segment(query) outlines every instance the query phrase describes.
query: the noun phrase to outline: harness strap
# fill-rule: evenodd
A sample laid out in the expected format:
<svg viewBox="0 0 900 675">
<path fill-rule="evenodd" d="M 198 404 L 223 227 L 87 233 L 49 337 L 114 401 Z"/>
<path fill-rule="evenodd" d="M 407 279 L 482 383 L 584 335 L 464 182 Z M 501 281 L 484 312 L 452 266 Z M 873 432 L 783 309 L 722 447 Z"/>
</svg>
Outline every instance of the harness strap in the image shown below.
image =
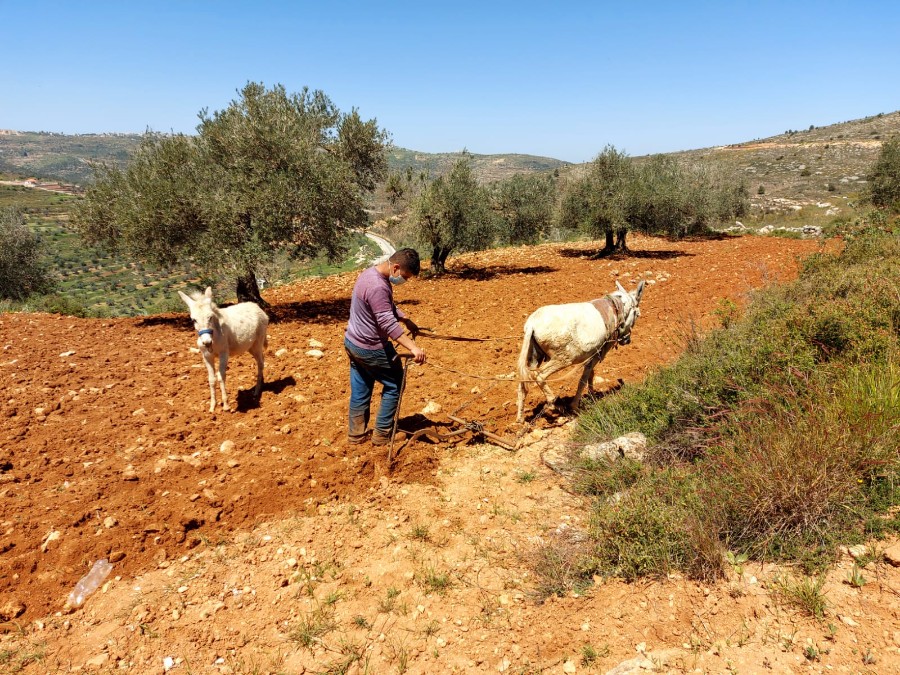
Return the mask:
<svg viewBox="0 0 900 675">
<path fill-rule="evenodd" d="M 602 316 L 607 329 L 608 334 L 611 336 L 618 331 L 621 311 L 615 298 L 608 295 L 602 298 L 590 301 L 590 303 Z"/>
<path fill-rule="evenodd" d="M 203 329 L 198 331 L 198 335 L 201 336 L 208 334 L 212 336 L 215 332 L 211 329 Z"/>
</svg>

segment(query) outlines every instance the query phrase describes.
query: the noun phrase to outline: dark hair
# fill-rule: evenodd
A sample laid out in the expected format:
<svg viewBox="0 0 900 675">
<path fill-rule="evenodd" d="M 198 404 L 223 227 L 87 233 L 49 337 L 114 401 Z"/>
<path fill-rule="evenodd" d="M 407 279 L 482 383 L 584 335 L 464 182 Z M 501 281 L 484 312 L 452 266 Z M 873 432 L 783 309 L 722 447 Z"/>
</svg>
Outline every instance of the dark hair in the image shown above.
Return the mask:
<svg viewBox="0 0 900 675">
<path fill-rule="evenodd" d="M 389 258 L 389 262 L 393 264 L 397 264 L 403 269 L 411 273 L 416 276 L 420 273 L 420 260 L 418 252 L 411 248 L 404 248 L 394 252 Z"/>
</svg>

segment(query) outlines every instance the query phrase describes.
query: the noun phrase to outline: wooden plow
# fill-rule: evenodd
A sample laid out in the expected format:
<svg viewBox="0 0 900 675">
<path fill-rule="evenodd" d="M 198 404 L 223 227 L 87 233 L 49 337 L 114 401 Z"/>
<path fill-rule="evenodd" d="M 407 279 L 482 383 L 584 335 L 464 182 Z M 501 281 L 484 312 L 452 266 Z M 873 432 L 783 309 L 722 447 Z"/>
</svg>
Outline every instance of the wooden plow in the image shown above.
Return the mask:
<svg viewBox="0 0 900 675">
<path fill-rule="evenodd" d="M 486 430 L 481 422 L 460 418 L 458 414 L 477 399 L 502 381 L 509 381 L 500 379 L 483 392 L 481 392 L 446 416 L 456 427 L 450 429 L 434 426 L 421 429 L 411 433 L 405 432 L 407 436 L 395 449 L 395 436 L 398 430 L 398 422 L 406 384 L 408 367 L 411 361 L 412 355 L 408 354 L 399 355 L 405 359 L 403 381 L 394 420 L 388 452 L 388 466 L 391 467 L 397 453 L 409 444 L 425 437 L 432 439 L 435 443 L 448 442 L 457 442 L 470 433 L 473 440 L 486 440 L 507 450 L 516 451 L 516 441 L 505 438 Z"/>
</svg>

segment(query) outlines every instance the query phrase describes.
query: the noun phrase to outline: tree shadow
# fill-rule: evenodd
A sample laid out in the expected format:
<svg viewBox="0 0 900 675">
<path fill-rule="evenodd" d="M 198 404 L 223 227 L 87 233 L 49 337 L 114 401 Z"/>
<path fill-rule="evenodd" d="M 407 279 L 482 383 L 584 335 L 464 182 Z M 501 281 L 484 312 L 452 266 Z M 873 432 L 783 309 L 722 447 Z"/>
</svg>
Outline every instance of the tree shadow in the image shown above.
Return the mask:
<svg viewBox="0 0 900 675">
<path fill-rule="evenodd" d="M 328 300 L 313 300 L 284 303 L 272 306 L 267 312 L 272 323 L 299 321 L 307 323 L 324 325 L 347 321 L 350 311 L 350 298 L 344 298 Z"/>
<path fill-rule="evenodd" d="M 142 317 L 137 321 L 137 325 L 141 327 L 162 326 L 168 326 L 189 329 L 193 329 L 193 322 L 188 313 L 182 314 L 167 314 L 154 316 Z"/>
<path fill-rule="evenodd" d="M 565 248 L 559 250 L 559 255 L 563 257 L 591 260 L 609 260 L 618 261 L 632 259 L 667 260 L 682 257 L 694 257 L 694 253 L 672 249 L 660 250 L 639 250 L 629 249 L 625 252 L 615 252 L 608 255 L 598 256 L 598 250 L 585 249 Z"/>
<path fill-rule="evenodd" d="M 459 269 L 446 270 L 446 276 L 451 276 L 462 280 L 481 281 L 486 281 L 502 276 L 517 274 L 533 274 L 550 273 L 558 271 L 558 268 L 542 265 L 536 266 L 520 267 L 501 265 L 484 268 L 475 268 L 466 266 Z"/>
<path fill-rule="evenodd" d="M 262 392 L 259 398 L 254 396 L 253 388 L 245 390 L 238 390 L 236 398 L 236 407 L 239 412 L 245 412 L 250 410 L 259 408 L 261 403 L 262 393 L 270 392 L 274 394 L 279 394 L 287 388 L 296 385 L 296 379 L 292 376 L 288 376 L 269 382 L 264 382 L 262 388 Z"/>
</svg>

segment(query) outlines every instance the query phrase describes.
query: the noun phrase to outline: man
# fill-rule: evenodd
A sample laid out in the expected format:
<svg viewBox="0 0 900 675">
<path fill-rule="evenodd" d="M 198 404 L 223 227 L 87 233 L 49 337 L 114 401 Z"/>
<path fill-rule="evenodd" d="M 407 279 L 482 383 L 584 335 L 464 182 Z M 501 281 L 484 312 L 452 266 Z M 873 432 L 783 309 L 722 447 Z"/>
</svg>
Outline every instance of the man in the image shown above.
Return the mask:
<svg viewBox="0 0 900 675">
<path fill-rule="evenodd" d="M 367 269 L 359 276 L 352 293 L 349 322 L 345 334 L 345 345 L 350 361 L 349 443 L 356 444 L 364 442 L 370 414 L 370 406 L 375 382 L 382 383 L 382 393 L 380 406 L 371 440 L 375 446 L 389 443 L 403 383 L 404 368 L 391 340 L 395 341 L 411 352 L 415 362 L 421 364 L 425 362 L 425 353 L 413 340 L 419 328 L 397 308 L 393 300 L 392 285 L 400 285 L 420 272 L 420 257 L 414 249 L 404 248 L 396 252 L 383 262 Z M 411 335 L 405 335 L 402 324 L 408 328 Z"/>
</svg>

